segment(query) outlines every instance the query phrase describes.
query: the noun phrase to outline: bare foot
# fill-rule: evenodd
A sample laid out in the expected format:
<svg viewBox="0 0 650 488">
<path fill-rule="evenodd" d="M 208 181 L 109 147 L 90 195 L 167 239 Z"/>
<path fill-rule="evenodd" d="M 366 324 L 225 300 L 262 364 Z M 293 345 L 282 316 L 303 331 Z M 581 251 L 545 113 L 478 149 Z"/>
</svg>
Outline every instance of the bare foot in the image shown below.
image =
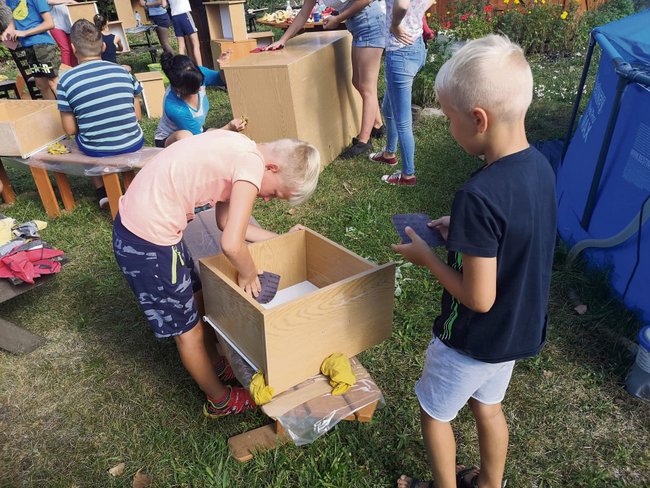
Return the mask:
<svg viewBox="0 0 650 488">
<path fill-rule="evenodd" d="M 458 487 L 467 488 L 471 488 L 478 487 L 478 478 L 480 471 L 477 467 L 467 467 L 464 465 L 460 464 L 456 466 L 457 484 Z"/>
<path fill-rule="evenodd" d="M 397 482 L 397 488 L 435 488 L 433 481 L 421 481 L 416 478 L 411 478 L 405 475 L 401 475 Z"/>
<path fill-rule="evenodd" d="M 221 53 L 217 60 L 217 64 L 220 68 L 229 64 L 232 53 L 232 49 L 227 49 L 227 50 Z"/>
</svg>

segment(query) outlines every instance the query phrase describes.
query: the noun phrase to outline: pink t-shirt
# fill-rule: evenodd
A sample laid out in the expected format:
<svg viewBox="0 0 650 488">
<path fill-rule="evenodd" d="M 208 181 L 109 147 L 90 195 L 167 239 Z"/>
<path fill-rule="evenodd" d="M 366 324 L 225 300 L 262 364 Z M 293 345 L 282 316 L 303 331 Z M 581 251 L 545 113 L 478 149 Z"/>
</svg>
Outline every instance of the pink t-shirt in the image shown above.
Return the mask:
<svg viewBox="0 0 650 488">
<path fill-rule="evenodd" d="M 179 242 L 188 221 L 194 219 L 194 208 L 229 201 L 233 182 L 240 180 L 249 181 L 259 189 L 264 172 L 264 160 L 254 141 L 241 134 L 224 130 L 215 130 L 176 142 L 157 155 L 140 170 L 119 203 L 119 210 L 122 222 L 127 229 L 141 238 L 157 245 L 173 245 Z"/>
</svg>

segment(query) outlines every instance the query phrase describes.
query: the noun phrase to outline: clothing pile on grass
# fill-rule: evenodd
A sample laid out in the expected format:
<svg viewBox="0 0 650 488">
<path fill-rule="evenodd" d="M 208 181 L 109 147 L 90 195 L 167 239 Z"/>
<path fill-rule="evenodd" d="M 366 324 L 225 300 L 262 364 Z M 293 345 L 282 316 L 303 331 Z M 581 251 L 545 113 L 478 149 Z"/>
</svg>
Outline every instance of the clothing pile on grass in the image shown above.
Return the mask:
<svg viewBox="0 0 650 488">
<path fill-rule="evenodd" d="M 35 220 L 19 224 L 12 218 L 0 214 L 0 279 L 7 279 L 14 285 L 25 283 L 34 284 L 34 280 L 44 275 L 58 273 L 64 258 L 64 252 L 54 248 L 40 238 L 39 232 L 47 226 L 46 222 Z"/>
</svg>

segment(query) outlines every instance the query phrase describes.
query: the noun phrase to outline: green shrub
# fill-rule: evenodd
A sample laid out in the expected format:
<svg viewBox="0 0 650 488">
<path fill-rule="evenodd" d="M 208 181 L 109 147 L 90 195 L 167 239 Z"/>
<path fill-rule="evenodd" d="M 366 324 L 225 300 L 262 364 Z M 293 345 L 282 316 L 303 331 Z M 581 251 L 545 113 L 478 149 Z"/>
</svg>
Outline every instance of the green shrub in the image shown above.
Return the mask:
<svg viewBox="0 0 650 488">
<path fill-rule="evenodd" d="M 425 65 L 415 78 L 413 83 L 412 96 L 413 103 L 424 107 L 434 105 L 435 97 L 435 92 L 434 88 L 435 82 L 435 78 L 441 66 L 451 55 L 451 48 L 453 40 L 444 36 L 437 36 L 436 39 L 428 44 L 427 53 L 427 57 Z"/>
</svg>

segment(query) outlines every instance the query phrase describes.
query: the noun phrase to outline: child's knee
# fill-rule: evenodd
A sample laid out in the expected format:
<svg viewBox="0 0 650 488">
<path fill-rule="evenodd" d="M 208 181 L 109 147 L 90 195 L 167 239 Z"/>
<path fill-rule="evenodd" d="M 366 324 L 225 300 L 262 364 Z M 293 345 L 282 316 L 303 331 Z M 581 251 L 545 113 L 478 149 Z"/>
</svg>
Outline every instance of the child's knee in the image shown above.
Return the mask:
<svg viewBox="0 0 650 488">
<path fill-rule="evenodd" d="M 469 398 L 468 404 L 475 418 L 483 420 L 489 420 L 503 415 L 502 407 L 502 403 L 490 404 L 486 404 L 479 401 L 474 398 Z"/>
</svg>

